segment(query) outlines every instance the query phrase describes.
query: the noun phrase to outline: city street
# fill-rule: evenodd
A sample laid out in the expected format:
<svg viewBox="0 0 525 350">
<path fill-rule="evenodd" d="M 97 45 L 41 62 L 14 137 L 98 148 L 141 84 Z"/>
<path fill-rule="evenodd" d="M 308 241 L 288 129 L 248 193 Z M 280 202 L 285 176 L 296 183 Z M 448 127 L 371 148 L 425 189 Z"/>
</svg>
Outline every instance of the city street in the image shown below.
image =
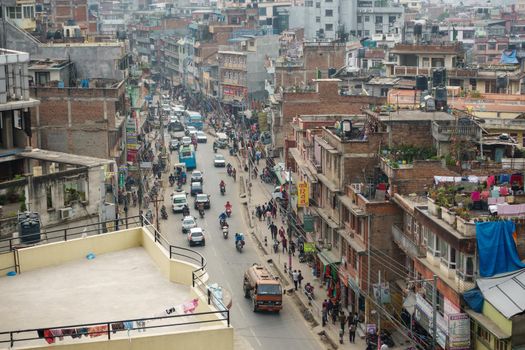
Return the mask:
<svg viewBox="0 0 525 350">
<path fill-rule="evenodd" d="M 239 197 L 239 184 L 227 175 L 226 168 L 215 168 L 213 164 L 213 137 L 208 136 L 208 143 L 198 145 L 197 154 L 197 169 L 204 172 L 204 193 L 211 195 L 211 208 L 207 211 L 204 219 L 199 219 L 198 211 L 193 209 L 194 197 L 187 195 L 191 215 L 197 217 L 199 225 L 205 230 L 206 243 L 204 247 L 192 247 L 204 255 L 208 263 L 209 283 L 216 282 L 231 292 L 233 301 L 231 312 L 232 323 L 235 328 L 236 340 L 236 348 L 241 349 L 322 349 L 323 346 L 308 325 L 291 299 L 285 295 L 283 303 L 285 308 L 278 314 L 252 313 L 251 302 L 243 297 L 242 280 L 244 271 L 255 262 L 263 263 L 262 257 L 249 232 L 244 209 Z M 170 218 L 161 221 L 161 233 L 169 239 L 171 244 L 189 247 L 186 235 L 182 234 L 181 225 L 182 214 L 171 212 L 170 195 L 175 188 L 165 186 L 164 201 Z M 223 238 L 219 225 L 219 215 L 223 210 L 227 200 L 233 205 L 232 216 L 229 220 L 230 232 L 228 239 Z M 234 232 L 245 232 L 246 244 L 241 254 L 234 247 Z M 235 168 L 238 164 L 227 154 L 227 150 L 219 150 Z M 226 184 L 226 195 L 220 195 L 219 184 L 222 178 Z M 178 153 L 174 151 L 171 156 L 171 164 L 178 163 Z M 187 184 L 182 188 L 189 193 L 189 179 L 191 175 L 189 171 Z M 163 182 L 167 185 L 167 174 L 163 174 Z"/>
</svg>

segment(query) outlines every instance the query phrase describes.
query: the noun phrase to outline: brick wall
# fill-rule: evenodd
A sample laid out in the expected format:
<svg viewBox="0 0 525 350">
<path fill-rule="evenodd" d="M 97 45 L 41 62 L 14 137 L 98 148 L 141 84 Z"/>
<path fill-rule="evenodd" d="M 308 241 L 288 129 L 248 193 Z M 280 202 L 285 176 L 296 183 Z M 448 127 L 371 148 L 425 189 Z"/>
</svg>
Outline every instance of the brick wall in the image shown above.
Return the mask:
<svg viewBox="0 0 525 350">
<path fill-rule="evenodd" d="M 394 121 L 385 123 L 391 126 L 392 138 L 392 142 L 394 146 L 396 145 L 409 144 L 413 146 L 424 147 L 432 147 L 433 145 L 431 121 Z"/>
</svg>

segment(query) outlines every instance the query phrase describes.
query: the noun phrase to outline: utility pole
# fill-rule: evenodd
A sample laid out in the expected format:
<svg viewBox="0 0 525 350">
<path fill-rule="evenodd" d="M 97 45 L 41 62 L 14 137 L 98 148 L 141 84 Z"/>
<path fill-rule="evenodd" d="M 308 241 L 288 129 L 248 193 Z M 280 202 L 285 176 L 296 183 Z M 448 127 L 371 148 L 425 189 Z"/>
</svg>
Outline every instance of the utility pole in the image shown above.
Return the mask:
<svg viewBox="0 0 525 350">
<path fill-rule="evenodd" d="M 432 341 L 432 345 L 431 349 L 434 350 L 436 349 L 437 327 L 437 275 L 433 274 L 433 291 L 432 302 L 433 314 Z"/>
<path fill-rule="evenodd" d="M 287 208 L 288 230 L 288 244 L 289 266 L 289 270 L 292 271 L 292 254 L 290 248 L 292 241 L 292 229 L 291 225 L 292 221 L 291 206 L 291 189 L 292 185 L 291 176 L 291 170 L 289 167 L 288 172 L 288 179 L 287 201 L 288 199 Z"/>
<path fill-rule="evenodd" d="M 381 272 L 382 271 L 378 270 L 378 280 L 379 300 L 376 302 L 380 305 L 377 309 L 377 331 L 378 339 L 377 337 L 378 343 L 378 349 L 381 345 L 381 339 L 380 335 L 381 329 L 381 310 L 383 305 L 382 302 L 382 295 L 383 293 L 381 283 Z"/>
</svg>

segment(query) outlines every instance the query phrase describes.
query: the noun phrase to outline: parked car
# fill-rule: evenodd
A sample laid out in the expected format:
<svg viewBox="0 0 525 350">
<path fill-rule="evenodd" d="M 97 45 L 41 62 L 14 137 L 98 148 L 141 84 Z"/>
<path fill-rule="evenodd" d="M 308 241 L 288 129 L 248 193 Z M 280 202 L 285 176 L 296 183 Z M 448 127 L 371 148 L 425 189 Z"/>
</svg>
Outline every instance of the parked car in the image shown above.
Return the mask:
<svg viewBox="0 0 525 350">
<path fill-rule="evenodd" d="M 190 229 L 190 231 L 187 236 L 190 247 L 194 245 L 200 245 L 205 246 L 205 241 L 204 230 L 199 227 L 195 227 Z"/>
<path fill-rule="evenodd" d="M 198 182 L 203 183 L 203 174 L 202 172 L 198 170 L 194 170 L 191 175 L 191 182 Z"/>
<path fill-rule="evenodd" d="M 224 167 L 226 166 L 226 162 L 224 156 L 221 154 L 215 154 L 214 159 L 214 166 L 217 167 Z"/>
<path fill-rule="evenodd" d="M 183 137 L 181 142 L 183 146 L 186 146 L 191 144 L 191 138 L 187 136 L 185 136 Z"/>
<path fill-rule="evenodd" d="M 195 209 L 198 209 L 198 205 L 201 203 L 203 203 L 204 207 L 204 209 L 210 209 L 211 204 L 210 200 L 210 196 L 207 194 L 201 193 L 203 194 L 197 194 L 195 199 L 194 206 Z"/>
<path fill-rule="evenodd" d="M 207 143 L 207 135 L 202 131 L 197 131 L 196 136 L 197 142 L 200 143 Z"/>
<path fill-rule="evenodd" d="M 192 216 L 186 216 L 182 219 L 182 233 L 187 234 L 192 228 L 197 227 L 197 223 L 196 219 Z"/>
<path fill-rule="evenodd" d="M 190 189 L 191 196 L 195 196 L 198 194 L 202 194 L 203 192 L 203 187 L 201 182 L 192 182 L 191 185 L 191 191 Z"/>
</svg>

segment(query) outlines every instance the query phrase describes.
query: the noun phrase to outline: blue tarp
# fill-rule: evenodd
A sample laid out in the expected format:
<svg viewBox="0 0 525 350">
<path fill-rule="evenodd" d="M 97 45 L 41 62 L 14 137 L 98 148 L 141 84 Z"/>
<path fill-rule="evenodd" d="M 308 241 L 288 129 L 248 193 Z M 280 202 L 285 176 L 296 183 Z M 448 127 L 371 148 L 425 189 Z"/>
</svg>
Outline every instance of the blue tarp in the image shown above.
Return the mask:
<svg viewBox="0 0 525 350">
<path fill-rule="evenodd" d="M 470 290 L 463 293 L 463 297 L 471 309 L 479 313 L 481 313 L 483 308 L 484 298 L 479 288 L 475 288 Z"/>
<path fill-rule="evenodd" d="M 500 63 L 503 64 L 517 64 L 518 62 L 516 55 L 516 50 L 506 50 L 508 51 L 503 51 L 500 59 Z"/>
<path fill-rule="evenodd" d="M 491 277 L 496 274 L 510 272 L 520 269 L 525 267 L 525 265 L 519 258 L 513 236 L 516 228 L 514 222 L 505 219 L 505 221 L 485 222 L 476 224 L 476 236 L 478 248 L 480 273 L 481 277 Z"/>
</svg>

